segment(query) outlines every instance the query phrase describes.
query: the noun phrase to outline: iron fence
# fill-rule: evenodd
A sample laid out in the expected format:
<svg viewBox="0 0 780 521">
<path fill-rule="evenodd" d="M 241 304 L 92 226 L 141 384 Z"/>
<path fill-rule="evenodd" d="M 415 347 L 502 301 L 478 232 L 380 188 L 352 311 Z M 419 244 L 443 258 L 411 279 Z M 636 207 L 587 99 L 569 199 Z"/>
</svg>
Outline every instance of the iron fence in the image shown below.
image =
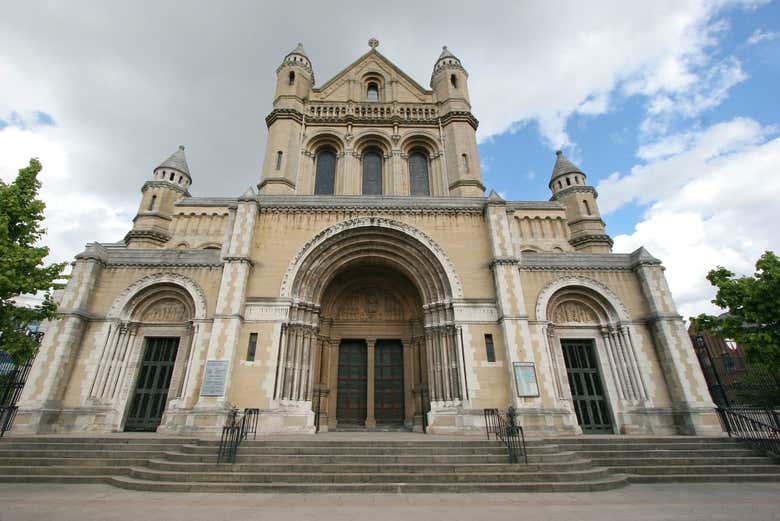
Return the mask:
<svg viewBox="0 0 780 521">
<path fill-rule="evenodd" d="M 235 463 L 237 451 L 241 442 L 248 438 L 249 434 L 253 434 L 253 439 L 256 439 L 256 435 L 259 422 L 259 409 L 253 408 L 245 408 L 241 414 L 238 409 L 232 409 L 228 414 L 227 424 L 223 428 L 220 442 L 217 463 Z"/>
<path fill-rule="evenodd" d="M 511 406 L 506 413 L 502 414 L 498 409 L 492 408 L 483 410 L 487 439 L 491 440 L 491 434 L 497 439 L 503 442 L 508 452 L 510 463 L 521 463 L 521 457 L 527 465 L 528 460 L 524 434 L 522 426 L 517 425 L 517 411 Z"/>
<path fill-rule="evenodd" d="M 716 410 L 723 428 L 729 436 L 747 442 L 758 449 L 780 458 L 780 415 L 778 411 L 754 407 L 717 407 Z"/>
<path fill-rule="evenodd" d="M 20 365 L 18 365 L 9 359 L 0 362 L 0 438 L 12 428 L 18 410 L 17 403 L 19 399 L 32 365 L 32 360 Z"/>
</svg>

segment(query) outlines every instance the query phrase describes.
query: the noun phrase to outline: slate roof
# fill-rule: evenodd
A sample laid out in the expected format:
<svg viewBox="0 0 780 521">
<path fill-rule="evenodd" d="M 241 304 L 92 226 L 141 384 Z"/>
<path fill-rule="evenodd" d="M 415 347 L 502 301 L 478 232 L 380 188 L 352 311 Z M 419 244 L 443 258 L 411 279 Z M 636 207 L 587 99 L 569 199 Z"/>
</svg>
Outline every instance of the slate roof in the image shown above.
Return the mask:
<svg viewBox="0 0 780 521">
<path fill-rule="evenodd" d="M 586 174 L 563 155 L 562 151 L 558 150 L 556 153 L 556 160 L 550 180 L 550 184 L 558 177 L 573 173 Z"/>
<path fill-rule="evenodd" d="M 184 153 L 184 146 L 180 145 L 177 151 L 160 164 L 157 168 L 169 168 L 177 170 L 191 177 L 187 162 Z"/>
</svg>

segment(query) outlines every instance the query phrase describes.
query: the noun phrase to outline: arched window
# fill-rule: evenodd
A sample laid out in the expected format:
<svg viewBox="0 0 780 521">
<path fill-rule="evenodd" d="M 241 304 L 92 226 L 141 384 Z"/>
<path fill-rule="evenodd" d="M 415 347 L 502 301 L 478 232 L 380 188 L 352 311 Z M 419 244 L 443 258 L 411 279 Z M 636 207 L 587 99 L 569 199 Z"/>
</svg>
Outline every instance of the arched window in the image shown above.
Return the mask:
<svg viewBox="0 0 780 521">
<path fill-rule="evenodd" d="M 469 167 L 469 163 L 467 154 L 463 153 L 462 156 L 463 169 L 465 173 L 468 173 L 470 168 Z"/>
<path fill-rule="evenodd" d="M 428 156 L 423 152 L 418 150 L 411 153 L 408 160 L 408 164 L 410 180 L 410 191 L 411 195 L 430 196 L 428 161 Z"/>
<path fill-rule="evenodd" d="M 152 195 L 148 208 L 149 211 L 153 210 L 156 200 L 157 196 L 156 195 Z"/>
<path fill-rule="evenodd" d="M 571 185 L 571 181 L 569 177 L 565 178 L 567 186 L 570 186 Z"/>
<path fill-rule="evenodd" d="M 336 155 L 332 149 L 324 149 L 317 153 L 316 160 L 315 189 L 315 195 L 333 195 L 335 187 Z"/>
<path fill-rule="evenodd" d="M 450 78 L 451 84 L 453 88 L 457 89 L 457 76 L 454 74 L 452 74 Z"/>
<path fill-rule="evenodd" d="M 382 195 L 382 156 L 379 150 L 375 149 L 369 149 L 363 156 L 362 194 L 367 195 Z"/>
<path fill-rule="evenodd" d="M 295 75 L 294 71 L 290 71 L 289 73 L 288 80 L 288 85 L 290 85 L 291 86 L 295 84 Z"/>
<path fill-rule="evenodd" d="M 366 97 L 367 101 L 372 102 L 379 102 L 379 94 L 378 85 L 375 83 L 369 83 L 367 87 L 367 92 Z"/>
<path fill-rule="evenodd" d="M 281 168 L 282 163 L 283 153 L 282 151 L 277 151 L 276 157 L 275 170 L 280 170 Z"/>
<path fill-rule="evenodd" d="M 171 171 L 169 178 L 170 181 L 173 181 L 175 176 L 176 175 L 172 172 Z"/>
<path fill-rule="evenodd" d="M 583 200 L 583 202 L 587 215 L 592 215 L 591 210 L 589 204 L 587 200 Z"/>
</svg>

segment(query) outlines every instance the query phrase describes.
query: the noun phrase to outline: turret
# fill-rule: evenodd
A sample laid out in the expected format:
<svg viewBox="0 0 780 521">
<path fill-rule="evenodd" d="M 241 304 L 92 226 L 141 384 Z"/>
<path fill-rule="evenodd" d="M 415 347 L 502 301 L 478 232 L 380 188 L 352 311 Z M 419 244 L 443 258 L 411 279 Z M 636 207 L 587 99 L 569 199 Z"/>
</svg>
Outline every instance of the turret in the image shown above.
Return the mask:
<svg viewBox="0 0 780 521">
<path fill-rule="evenodd" d="M 594 253 L 606 253 L 611 252 L 612 240 L 605 231 L 605 223 L 601 218 L 596 199 L 598 195 L 594 187 L 587 185 L 587 178 L 584 172 L 565 157 L 560 149 L 556 154 L 556 160 L 549 184 L 552 194 L 551 200 L 558 201 L 565 207 L 569 228 L 571 233 L 569 242 L 578 251 Z"/>
<path fill-rule="evenodd" d="M 476 133 L 478 122 L 471 113 L 471 109 L 468 92 L 468 74 L 458 58 L 444 46 L 442 51 L 434 66 L 430 84 L 438 104 L 445 140 L 445 157 L 447 165 L 447 175 L 450 181 L 449 190 L 452 195 L 479 197 L 484 196 L 480 163 L 477 150 Z"/>
<path fill-rule="evenodd" d="M 301 127 L 304 110 L 304 100 L 308 99 L 314 84 L 313 66 L 300 42 L 295 49 L 286 55 L 277 70 L 277 83 L 273 111 L 265 118 L 268 129 L 268 136 L 261 178 L 258 188 L 265 194 L 287 194 L 294 193 L 297 174 Z"/>
<path fill-rule="evenodd" d="M 172 217 L 175 203 L 182 198 L 190 195 L 188 189 L 192 181 L 184 153 L 184 146 L 179 146 L 179 149 L 154 169 L 152 179 L 147 181 L 142 188 L 142 199 L 136 216 L 133 221 L 133 228 L 125 237 L 126 244 L 131 248 L 162 248 L 170 238 L 169 227 Z"/>
</svg>

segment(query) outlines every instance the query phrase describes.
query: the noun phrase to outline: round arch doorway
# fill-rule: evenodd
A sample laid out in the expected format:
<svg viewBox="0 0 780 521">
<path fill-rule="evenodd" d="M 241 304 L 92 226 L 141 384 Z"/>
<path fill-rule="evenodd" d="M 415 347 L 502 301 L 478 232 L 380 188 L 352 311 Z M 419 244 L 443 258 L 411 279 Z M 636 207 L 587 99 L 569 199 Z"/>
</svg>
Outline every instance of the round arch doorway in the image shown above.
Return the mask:
<svg viewBox="0 0 780 521">
<path fill-rule="evenodd" d="M 362 263 L 357 266 L 344 267 L 330 282 L 323 295 L 320 319 L 320 334 L 323 340 L 318 374 L 316 379 L 317 387 L 331 390 L 321 404 L 321 423 L 332 429 L 379 428 L 422 428 L 422 416 L 428 407 L 426 390 L 427 371 L 424 336 L 422 300 L 416 288 L 402 273 L 390 266 L 373 263 Z"/>
</svg>

